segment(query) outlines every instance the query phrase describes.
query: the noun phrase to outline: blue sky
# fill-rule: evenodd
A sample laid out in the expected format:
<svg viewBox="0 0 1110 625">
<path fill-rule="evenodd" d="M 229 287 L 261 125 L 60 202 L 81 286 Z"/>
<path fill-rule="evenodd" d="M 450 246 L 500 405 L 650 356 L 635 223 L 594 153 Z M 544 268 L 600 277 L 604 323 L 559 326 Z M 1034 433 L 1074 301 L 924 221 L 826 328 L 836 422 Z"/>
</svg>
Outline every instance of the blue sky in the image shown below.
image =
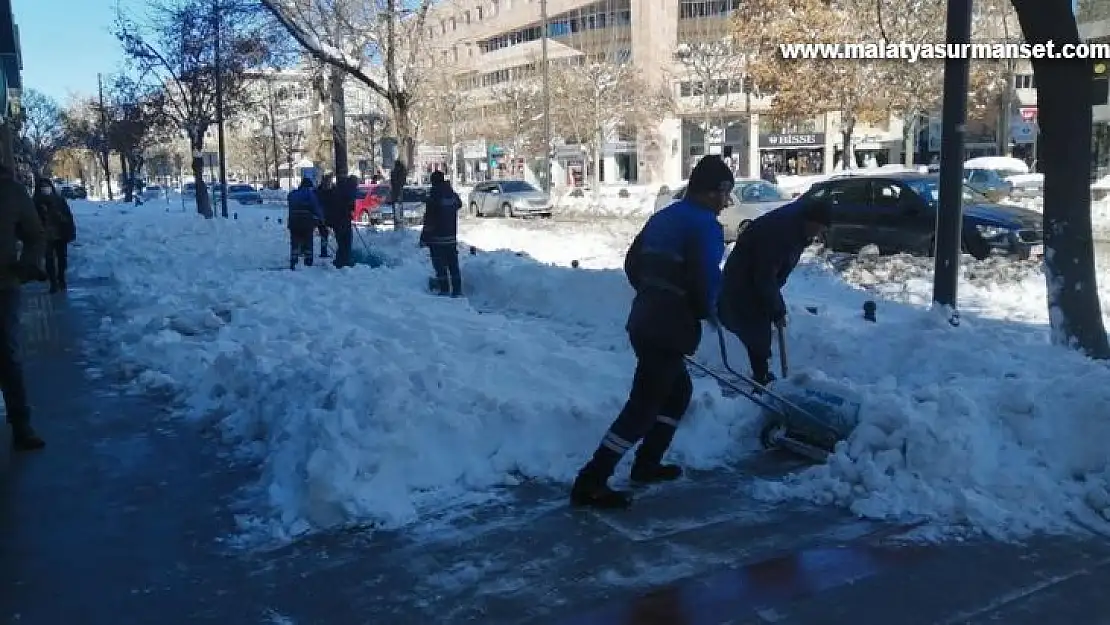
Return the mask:
<svg viewBox="0 0 1110 625">
<path fill-rule="evenodd" d="M 13 13 L 20 30 L 24 71 L 24 86 L 39 90 L 63 102 L 72 94 L 95 94 L 97 86 L 97 73 L 111 74 L 119 69 L 122 60 L 120 49 L 110 31 L 115 15 L 117 0 L 13 0 Z M 140 0 L 122 0 L 123 7 L 138 5 Z"/>
</svg>

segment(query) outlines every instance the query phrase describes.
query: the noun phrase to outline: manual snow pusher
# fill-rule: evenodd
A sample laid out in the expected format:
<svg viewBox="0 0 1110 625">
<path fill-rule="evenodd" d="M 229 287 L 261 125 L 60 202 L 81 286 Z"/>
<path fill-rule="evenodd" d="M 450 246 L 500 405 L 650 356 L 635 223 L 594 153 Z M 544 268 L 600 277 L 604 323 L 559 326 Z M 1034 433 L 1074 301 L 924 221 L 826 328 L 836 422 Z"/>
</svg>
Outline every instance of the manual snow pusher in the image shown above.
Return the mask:
<svg viewBox="0 0 1110 625">
<path fill-rule="evenodd" d="M 803 375 L 790 379 L 788 375 L 786 344 L 782 329 L 777 330 L 782 378 L 772 388 L 760 384 L 750 377 L 734 370 L 729 364 L 723 331 L 718 328 L 718 338 L 723 365 L 732 379 L 697 362 L 691 358 L 686 359 L 688 363 L 762 408 L 764 423 L 759 439 L 766 449 L 781 449 L 823 463 L 839 441 L 846 439 L 858 424 L 861 400 L 854 391 L 826 381 L 815 380 Z"/>
</svg>

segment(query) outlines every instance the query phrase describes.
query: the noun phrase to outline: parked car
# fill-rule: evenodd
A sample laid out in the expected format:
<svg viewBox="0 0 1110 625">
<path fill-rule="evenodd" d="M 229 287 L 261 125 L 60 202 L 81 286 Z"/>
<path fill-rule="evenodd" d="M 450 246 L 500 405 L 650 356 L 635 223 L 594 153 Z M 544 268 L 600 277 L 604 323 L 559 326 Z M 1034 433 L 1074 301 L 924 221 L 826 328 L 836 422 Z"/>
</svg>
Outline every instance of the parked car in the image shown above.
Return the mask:
<svg viewBox="0 0 1110 625">
<path fill-rule="evenodd" d="M 373 225 L 375 218 L 380 220 L 381 216 L 377 209 L 390 198 L 390 189 L 388 185 L 382 184 L 361 185 L 356 192 L 356 198 L 351 221 L 364 225 Z"/>
<path fill-rule="evenodd" d="M 228 185 L 228 200 L 237 202 L 241 205 L 261 205 L 263 202 L 263 198 L 260 192 L 251 185 L 242 183 L 233 183 Z M 214 201 L 218 201 L 222 191 L 222 185 L 214 185 L 213 195 Z"/>
<path fill-rule="evenodd" d="M 159 185 L 148 185 L 141 191 L 141 197 L 143 201 L 149 201 L 165 197 L 167 192 L 165 188 Z"/>
<path fill-rule="evenodd" d="M 777 186 L 761 179 L 737 179 L 728 207 L 717 216 L 725 232 L 726 243 L 734 242 L 741 227 L 757 217 L 789 202 L 790 197 Z M 687 187 L 683 185 L 675 192 L 668 191 L 662 192 L 657 196 L 655 209 L 658 211 L 671 203 L 684 197 Z"/>
<path fill-rule="evenodd" d="M 468 198 L 469 214 L 479 217 L 497 216 L 504 217 L 522 217 L 535 216 L 550 218 L 553 212 L 552 200 L 549 195 L 524 180 L 497 180 L 476 184 Z"/>
<path fill-rule="evenodd" d="M 827 248 L 836 251 L 856 252 L 868 245 L 876 245 L 883 254 L 903 252 L 932 255 L 935 248 L 935 231 L 939 192 L 939 176 L 927 174 L 902 173 L 894 174 L 836 178 L 814 184 L 803 197 L 829 202 L 833 221 L 824 240 Z M 965 183 L 963 197 L 963 249 L 981 260 L 996 252 L 1027 258 L 1044 255 L 1043 220 L 1039 213 L 1025 208 L 995 204 Z"/>
<path fill-rule="evenodd" d="M 1013 187 L 1012 183 L 1004 179 L 998 171 L 992 169 L 976 168 L 964 168 L 963 173 L 963 179 L 966 184 L 992 201 L 999 201 L 1010 196 Z"/>
<path fill-rule="evenodd" d="M 58 187 L 58 192 L 64 199 L 87 199 L 87 190 L 81 185 L 77 185 L 63 184 Z"/>
<path fill-rule="evenodd" d="M 421 224 L 425 213 L 425 204 L 431 187 L 424 186 L 407 186 L 402 190 L 400 209 L 406 224 Z M 389 190 L 387 186 L 387 197 L 370 211 L 370 219 L 372 224 L 394 223 L 394 209 L 392 197 L 388 195 Z"/>
<path fill-rule="evenodd" d="M 196 182 L 187 182 L 182 184 L 181 189 L 181 194 L 184 200 L 192 200 L 196 198 Z"/>
</svg>

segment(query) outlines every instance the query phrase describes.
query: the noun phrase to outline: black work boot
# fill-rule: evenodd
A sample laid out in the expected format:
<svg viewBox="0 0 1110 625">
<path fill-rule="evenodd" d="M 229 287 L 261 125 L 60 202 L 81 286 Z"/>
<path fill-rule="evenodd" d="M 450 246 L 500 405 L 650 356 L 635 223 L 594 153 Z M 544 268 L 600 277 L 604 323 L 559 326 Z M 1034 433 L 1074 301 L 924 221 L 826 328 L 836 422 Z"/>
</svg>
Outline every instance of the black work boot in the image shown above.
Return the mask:
<svg viewBox="0 0 1110 625">
<path fill-rule="evenodd" d="M 37 434 L 29 424 L 25 423 L 20 424 L 12 423 L 12 446 L 15 451 L 32 451 L 42 449 L 45 445 L 45 441 L 40 437 Z"/>
<path fill-rule="evenodd" d="M 632 481 L 643 484 L 647 484 L 672 481 L 679 479 L 683 474 L 683 469 L 678 465 L 637 461 L 632 467 L 630 476 Z"/>
<path fill-rule="evenodd" d="M 608 486 L 605 479 L 587 465 L 578 475 L 572 488 L 570 498 L 572 507 L 586 507 L 598 509 L 625 509 L 631 506 L 632 500 L 631 494 L 626 491 L 614 490 Z"/>
</svg>

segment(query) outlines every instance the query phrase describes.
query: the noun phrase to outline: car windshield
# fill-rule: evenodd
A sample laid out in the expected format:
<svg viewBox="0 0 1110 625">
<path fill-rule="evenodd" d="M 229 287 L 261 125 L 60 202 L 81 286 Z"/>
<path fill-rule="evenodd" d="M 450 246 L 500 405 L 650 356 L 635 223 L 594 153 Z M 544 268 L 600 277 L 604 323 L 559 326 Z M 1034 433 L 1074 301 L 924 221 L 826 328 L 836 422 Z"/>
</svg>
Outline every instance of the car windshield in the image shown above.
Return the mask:
<svg viewBox="0 0 1110 625">
<path fill-rule="evenodd" d="M 738 184 L 734 193 L 742 202 L 749 203 L 780 201 L 785 199 L 779 189 L 772 185 L 765 182 L 751 182 Z"/>
<path fill-rule="evenodd" d="M 935 178 L 925 178 L 927 179 L 907 180 L 906 184 L 920 196 L 930 203 L 936 203 L 939 199 L 939 179 Z M 968 202 L 988 202 L 988 198 L 964 183 L 963 186 L 963 201 Z"/>
<path fill-rule="evenodd" d="M 246 185 L 233 185 L 229 187 L 229 192 L 234 193 L 253 192 L 254 190 L 252 186 Z"/>
<path fill-rule="evenodd" d="M 501 188 L 503 192 L 508 193 L 534 192 L 538 191 L 535 187 L 528 183 L 523 181 L 510 181 L 501 183 Z"/>
</svg>

